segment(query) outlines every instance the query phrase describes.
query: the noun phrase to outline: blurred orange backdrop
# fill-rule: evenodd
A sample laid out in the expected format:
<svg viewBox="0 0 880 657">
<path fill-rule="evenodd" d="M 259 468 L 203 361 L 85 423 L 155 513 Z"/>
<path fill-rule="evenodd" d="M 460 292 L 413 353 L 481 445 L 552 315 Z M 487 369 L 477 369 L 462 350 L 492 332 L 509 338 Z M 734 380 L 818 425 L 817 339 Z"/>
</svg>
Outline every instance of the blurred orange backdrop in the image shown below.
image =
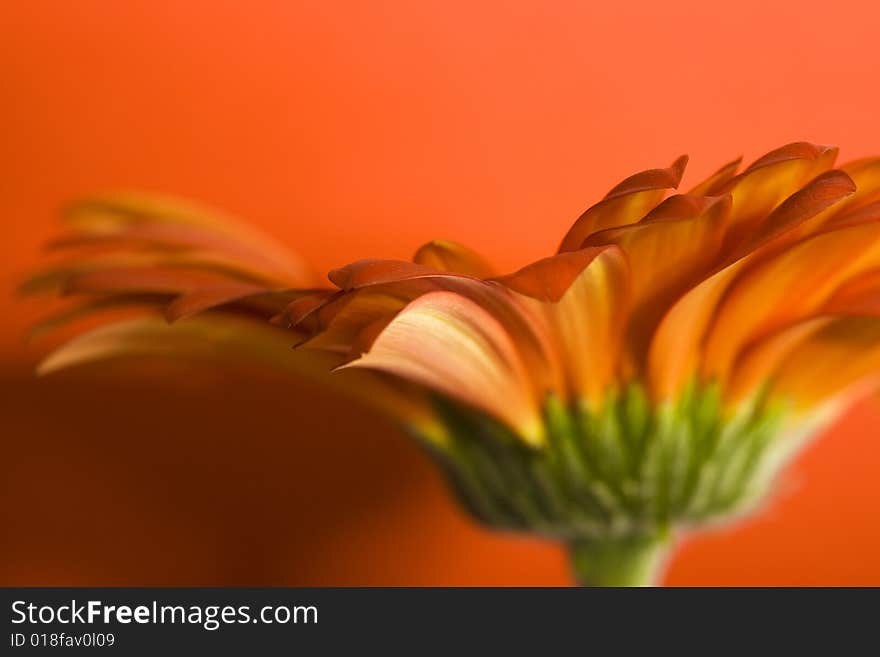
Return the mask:
<svg viewBox="0 0 880 657">
<path fill-rule="evenodd" d="M 255 373 L 177 364 L 86 369 L 36 381 L 29 375 L 39 348 L 23 347 L 21 333 L 46 307 L 13 300 L 14 282 L 39 260 L 59 205 L 78 194 L 109 188 L 139 188 L 199 199 L 244 217 L 285 240 L 324 270 L 363 256 L 408 257 L 424 240 L 446 236 L 471 245 L 509 269 L 550 252 L 579 212 L 627 174 L 691 154 L 690 181 L 741 153 L 751 159 L 782 143 L 802 139 L 839 145 L 845 159 L 880 153 L 876 44 L 880 7 L 874 2 L 613 2 L 300 2 L 15 0 L 4 3 L 0 26 L 4 95 L 0 115 L 3 130 L 0 364 L 3 433 L 0 584 L 567 584 L 566 559 L 555 547 L 477 530 L 450 502 L 436 473 L 407 438 L 362 408 L 341 408 L 325 393 Z M 768 509 L 747 524 L 688 541 L 669 569 L 670 584 L 880 584 L 879 402 L 862 404 L 797 461 Z"/>
</svg>

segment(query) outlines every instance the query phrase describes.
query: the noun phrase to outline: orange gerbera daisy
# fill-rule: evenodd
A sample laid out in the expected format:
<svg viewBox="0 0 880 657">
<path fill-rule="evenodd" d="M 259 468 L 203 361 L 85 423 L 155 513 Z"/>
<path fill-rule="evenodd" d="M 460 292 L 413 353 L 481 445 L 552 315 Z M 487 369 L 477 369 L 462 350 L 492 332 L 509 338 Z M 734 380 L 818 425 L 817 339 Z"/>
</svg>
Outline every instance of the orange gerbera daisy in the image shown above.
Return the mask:
<svg viewBox="0 0 880 657">
<path fill-rule="evenodd" d="M 362 260 L 330 272 L 326 288 L 295 255 L 230 220 L 198 208 L 128 195 L 101 196 L 73 204 L 65 214 L 73 232 L 52 244 L 77 255 L 27 281 L 26 290 L 55 289 L 87 299 L 38 327 L 45 329 L 94 312 L 123 307 L 160 308 L 165 318 L 144 314 L 103 325 L 72 339 L 46 358 L 38 369 L 43 373 L 80 362 L 135 353 L 213 357 L 224 352 L 318 379 L 379 406 L 422 440 L 472 514 L 490 526 L 537 533 L 569 544 L 579 579 L 592 585 L 650 583 L 675 531 L 729 518 L 752 509 L 765 495 L 780 467 L 829 419 L 880 382 L 880 159 L 859 160 L 834 168 L 837 149 L 796 142 L 770 152 L 738 174 L 739 160 L 729 163 L 685 194 L 666 194 L 679 186 L 687 159 L 628 177 L 580 216 L 562 240 L 559 252 L 508 275 L 498 275 L 484 259 L 459 244 L 437 240 L 420 248 L 412 261 Z"/>
</svg>

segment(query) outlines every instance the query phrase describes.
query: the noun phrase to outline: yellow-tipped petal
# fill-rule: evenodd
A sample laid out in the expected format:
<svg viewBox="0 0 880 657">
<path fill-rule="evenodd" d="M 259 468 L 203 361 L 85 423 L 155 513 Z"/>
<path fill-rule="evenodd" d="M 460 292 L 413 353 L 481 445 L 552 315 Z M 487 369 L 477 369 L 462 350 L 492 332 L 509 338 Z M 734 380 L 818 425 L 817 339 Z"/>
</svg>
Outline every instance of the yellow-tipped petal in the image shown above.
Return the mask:
<svg viewBox="0 0 880 657">
<path fill-rule="evenodd" d="M 512 339 L 500 322 L 474 302 L 452 292 L 432 292 L 413 301 L 390 322 L 374 341 L 369 352 L 344 367 L 369 368 L 389 373 L 428 387 L 486 412 L 511 426 L 528 442 L 536 445 L 544 441 L 540 412 L 528 381 L 528 376 Z"/>
</svg>

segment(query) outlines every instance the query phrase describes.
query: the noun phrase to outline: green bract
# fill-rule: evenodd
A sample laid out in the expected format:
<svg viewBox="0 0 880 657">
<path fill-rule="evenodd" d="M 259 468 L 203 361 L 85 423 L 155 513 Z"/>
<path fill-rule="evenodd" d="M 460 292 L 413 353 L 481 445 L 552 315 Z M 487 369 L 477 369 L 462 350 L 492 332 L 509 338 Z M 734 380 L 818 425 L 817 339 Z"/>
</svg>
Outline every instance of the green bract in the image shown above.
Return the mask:
<svg viewBox="0 0 880 657">
<path fill-rule="evenodd" d="M 614 566 L 607 561 L 658 560 L 660 549 L 678 529 L 729 519 L 749 510 L 763 498 L 781 464 L 802 443 L 803 431 L 784 430 L 787 407 L 760 394 L 732 410 L 724 408 L 717 386 L 691 385 L 678 400 L 652 406 L 642 386 L 634 383 L 620 393 L 611 394 L 600 408 L 590 409 L 584 404 L 565 405 L 553 396 L 547 400 L 544 411 L 547 439 L 543 447 L 530 447 L 500 423 L 483 414 L 441 398 L 436 404 L 450 436 L 447 445 L 430 447 L 467 509 L 481 522 L 496 528 L 525 531 L 565 542 L 575 550 L 575 567 L 586 579 L 593 575 L 591 566 L 602 564 L 600 580 L 632 584 L 629 570 L 638 565 Z"/>
</svg>

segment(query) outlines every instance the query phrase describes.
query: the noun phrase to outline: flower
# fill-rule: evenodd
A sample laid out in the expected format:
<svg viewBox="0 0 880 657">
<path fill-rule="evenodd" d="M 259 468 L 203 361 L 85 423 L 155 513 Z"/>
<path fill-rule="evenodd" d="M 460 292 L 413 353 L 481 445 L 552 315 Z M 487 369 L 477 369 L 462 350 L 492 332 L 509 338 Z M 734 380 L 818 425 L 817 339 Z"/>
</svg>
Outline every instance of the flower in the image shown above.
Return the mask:
<svg viewBox="0 0 880 657">
<path fill-rule="evenodd" d="M 418 249 L 412 261 L 361 260 L 330 272 L 327 288 L 299 258 L 249 229 L 201 208 L 131 195 L 109 195 L 79 201 L 65 211 L 72 232 L 52 245 L 80 254 L 40 273 L 25 284 L 26 291 L 53 289 L 86 300 L 37 327 L 41 331 L 96 312 L 132 307 L 162 310 L 165 319 L 143 314 L 97 327 L 74 338 L 49 355 L 38 368 L 43 373 L 81 362 L 134 353 L 215 357 L 221 345 L 226 353 L 310 377 L 381 407 L 421 441 L 445 473 L 465 507 L 485 525 L 540 534 L 569 544 L 578 578 L 589 584 L 629 585 L 652 582 L 675 533 L 748 513 L 766 497 L 779 470 L 829 419 L 880 384 L 880 159 L 858 160 L 833 169 L 838 149 L 795 142 L 772 151 L 738 173 L 740 161 L 731 162 L 684 194 L 676 194 L 688 158 L 680 157 L 670 167 L 643 171 L 626 179 L 580 216 L 562 239 L 558 253 L 501 276 L 479 255 L 454 242 L 433 241 Z"/>
</svg>

